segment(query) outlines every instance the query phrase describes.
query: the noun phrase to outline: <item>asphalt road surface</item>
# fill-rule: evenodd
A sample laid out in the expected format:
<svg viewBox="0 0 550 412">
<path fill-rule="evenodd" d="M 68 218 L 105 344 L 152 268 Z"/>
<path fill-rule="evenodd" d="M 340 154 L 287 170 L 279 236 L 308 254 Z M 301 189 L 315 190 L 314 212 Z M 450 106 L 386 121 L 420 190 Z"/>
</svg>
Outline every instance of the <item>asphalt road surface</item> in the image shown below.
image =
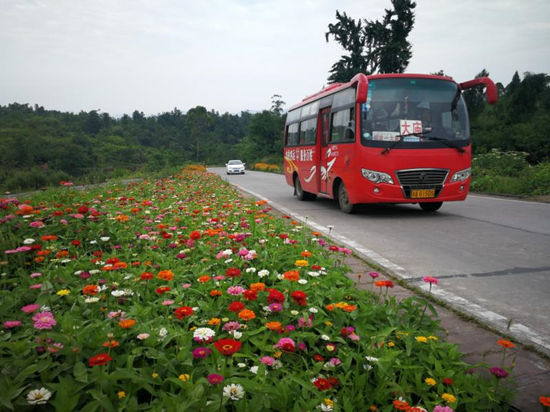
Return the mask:
<svg viewBox="0 0 550 412">
<path fill-rule="evenodd" d="M 273 206 L 327 232 L 327 227 L 332 225 L 331 234 L 336 240 L 354 248 L 359 254 L 382 266 L 416 286 L 426 288 L 422 276 L 436 276 L 440 283 L 432 292 L 456 308 L 503 332 L 511 325 L 507 333 L 517 340 L 531 344 L 550 355 L 550 204 L 530 202 L 470 194 L 466 201 L 445 203 L 437 213 L 426 213 L 416 205 L 363 205 L 355 215 L 345 215 L 332 200 L 320 198 L 312 202 L 299 202 L 282 175 L 246 171 L 245 175 L 226 175 L 225 168 L 211 168 L 212 172 L 217 173 L 240 188 L 269 200 Z"/>
</svg>

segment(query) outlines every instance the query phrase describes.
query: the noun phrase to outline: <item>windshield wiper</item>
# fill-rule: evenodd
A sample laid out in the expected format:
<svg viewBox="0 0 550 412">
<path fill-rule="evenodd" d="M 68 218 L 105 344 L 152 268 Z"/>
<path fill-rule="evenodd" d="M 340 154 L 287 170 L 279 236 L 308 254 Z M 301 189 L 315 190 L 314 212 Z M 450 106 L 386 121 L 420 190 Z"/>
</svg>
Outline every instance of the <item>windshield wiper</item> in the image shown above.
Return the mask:
<svg viewBox="0 0 550 412">
<path fill-rule="evenodd" d="M 460 153 L 465 153 L 465 151 L 463 148 L 448 140 L 440 137 L 432 136 L 427 136 L 426 139 L 440 142 L 449 147 L 457 149 Z"/>
<path fill-rule="evenodd" d="M 428 131 L 416 133 L 400 134 L 395 137 L 399 137 L 399 139 L 391 144 L 381 152 L 382 155 L 388 152 L 405 138 L 409 136 L 423 137 L 427 134 L 432 132 L 429 129 Z"/>
</svg>

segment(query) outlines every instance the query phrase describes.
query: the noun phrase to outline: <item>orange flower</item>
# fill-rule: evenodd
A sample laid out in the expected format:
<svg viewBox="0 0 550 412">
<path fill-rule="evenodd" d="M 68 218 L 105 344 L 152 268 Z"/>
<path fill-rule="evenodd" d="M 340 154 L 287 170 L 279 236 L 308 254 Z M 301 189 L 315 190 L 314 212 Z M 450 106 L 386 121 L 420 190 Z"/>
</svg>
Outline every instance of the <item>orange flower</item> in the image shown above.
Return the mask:
<svg viewBox="0 0 550 412">
<path fill-rule="evenodd" d="M 250 285 L 250 290 L 254 292 L 258 292 L 266 290 L 265 289 L 265 284 L 260 282 L 258 283 L 254 283 Z"/>
<path fill-rule="evenodd" d="M 515 344 L 510 341 L 506 340 L 498 340 L 498 344 L 505 348 L 514 348 L 515 346 Z"/>
<path fill-rule="evenodd" d="M 333 311 L 335 309 L 334 305 L 330 304 L 328 305 L 326 305 L 325 308 L 329 311 Z"/>
<path fill-rule="evenodd" d="M 211 291 L 210 292 L 210 296 L 214 297 L 216 296 L 220 296 L 222 295 L 222 291 L 218 290 L 213 290 Z"/>
<path fill-rule="evenodd" d="M 38 256 L 45 256 L 51 253 L 51 251 L 49 250 L 39 250 L 37 253 Z"/>
<path fill-rule="evenodd" d="M 198 277 L 198 281 L 201 283 L 205 283 L 209 281 L 210 280 L 210 276 L 206 275 L 205 275 Z"/>
<path fill-rule="evenodd" d="M 65 257 L 66 257 L 70 254 L 69 253 L 68 251 L 61 251 L 57 253 L 57 258 L 59 259 Z"/>
<path fill-rule="evenodd" d="M 293 281 L 298 281 L 300 277 L 299 274 L 299 272 L 295 271 L 288 271 L 283 274 L 283 278 L 286 280 Z"/>
<path fill-rule="evenodd" d="M 98 294 L 98 286 L 96 285 L 87 285 L 83 288 L 82 293 L 84 295 L 89 295 L 93 296 Z"/>
<path fill-rule="evenodd" d="M 306 250 L 307 251 L 302 252 L 301 255 L 301 256 L 305 258 L 309 258 L 312 254 L 311 252 Z"/>
<path fill-rule="evenodd" d="M 282 324 L 279 322 L 267 322 L 266 325 L 267 328 L 273 331 L 278 331 L 282 329 Z"/>
<path fill-rule="evenodd" d="M 34 260 L 35 263 L 39 263 L 44 261 L 44 257 L 36 257 Z"/>
<path fill-rule="evenodd" d="M 121 321 L 118 323 L 120 327 L 124 329 L 128 329 L 135 325 L 136 323 L 136 321 L 132 319 L 127 319 L 129 320 L 125 320 Z"/>
<path fill-rule="evenodd" d="M 545 406 L 550 407 L 550 397 L 546 397 L 540 396 L 539 400 L 542 405 Z"/>
<path fill-rule="evenodd" d="M 406 402 L 398 400 L 394 400 L 393 403 L 396 409 L 406 411 L 408 411 L 410 408 L 409 404 Z"/>
<path fill-rule="evenodd" d="M 295 266 L 302 267 L 307 267 L 309 265 L 307 261 L 305 260 L 296 260 L 295 262 Z"/>
<path fill-rule="evenodd" d="M 127 222 L 130 218 L 126 215 L 122 214 L 118 216 L 115 219 L 120 222 Z"/>
<path fill-rule="evenodd" d="M 256 318 L 256 316 L 254 312 L 251 310 L 245 309 L 241 311 L 238 316 L 242 319 L 246 321 Z"/>
<path fill-rule="evenodd" d="M 104 343 L 103 344 L 104 347 L 113 348 L 119 346 L 119 342 L 115 340 L 111 340 Z"/>
<path fill-rule="evenodd" d="M 167 281 L 169 281 L 173 280 L 174 276 L 174 274 L 172 271 L 168 270 L 163 270 L 158 273 L 157 278 L 160 279 Z"/>
<path fill-rule="evenodd" d="M 54 235 L 45 235 L 41 237 L 42 242 L 43 241 L 53 241 L 57 240 L 58 237 Z"/>
<path fill-rule="evenodd" d="M 213 325 L 215 326 L 220 325 L 221 321 L 221 319 L 217 318 L 213 318 L 208 321 L 208 325 Z"/>
</svg>

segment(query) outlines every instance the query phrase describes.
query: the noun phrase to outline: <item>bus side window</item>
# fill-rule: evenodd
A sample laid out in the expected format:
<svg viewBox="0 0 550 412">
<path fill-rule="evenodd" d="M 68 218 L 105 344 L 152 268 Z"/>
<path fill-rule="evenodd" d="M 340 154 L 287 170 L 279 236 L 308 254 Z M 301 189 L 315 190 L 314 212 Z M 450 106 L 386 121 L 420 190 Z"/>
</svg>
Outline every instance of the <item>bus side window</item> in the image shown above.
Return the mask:
<svg viewBox="0 0 550 412">
<path fill-rule="evenodd" d="M 298 123 L 294 123 L 294 124 L 287 126 L 287 140 L 286 145 L 289 146 L 294 146 L 298 145 L 298 128 L 299 124 Z"/>
<path fill-rule="evenodd" d="M 354 108 L 349 108 L 337 112 L 333 114 L 332 119 L 331 134 L 330 139 L 330 143 L 349 142 L 353 142 L 355 138 L 354 121 L 355 123 L 354 112 Z"/>
</svg>

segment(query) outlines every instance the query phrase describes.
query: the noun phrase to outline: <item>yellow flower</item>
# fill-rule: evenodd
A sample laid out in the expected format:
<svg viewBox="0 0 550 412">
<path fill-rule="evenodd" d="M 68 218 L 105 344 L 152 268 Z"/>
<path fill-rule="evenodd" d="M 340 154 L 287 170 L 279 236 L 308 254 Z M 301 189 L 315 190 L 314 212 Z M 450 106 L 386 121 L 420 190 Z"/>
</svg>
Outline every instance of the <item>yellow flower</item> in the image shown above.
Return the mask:
<svg viewBox="0 0 550 412">
<path fill-rule="evenodd" d="M 279 358 L 282 356 L 282 352 L 280 351 L 276 351 L 273 355 L 274 357 Z"/>
<path fill-rule="evenodd" d="M 158 373 L 154 373 L 151 375 L 153 379 L 155 379 L 160 375 Z"/>
<path fill-rule="evenodd" d="M 448 403 L 452 403 L 456 401 L 456 397 L 450 394 L 446 393 L 444 393 L 441 397 Z"/>
<path fill-rule="evenodd" d="M 417 341 L 421 343 L 426 343 L 428 342 L 428 338 L 424 336 L 419 336 L 415 338 L 416 340 Z"/>
<path fill-rule="evenodd" d="M 120 399 L 124 398 L 126 395 L 127 394 L 123 391 L 119 391 L 117 394 L 119 398 Z"/>
<path fill-rule="evenodd" d="M 191 328 L 188 330 L 193 331 L 198 328 L 195 326 L 191 327 L 189 327 Z"/>
<path fill-rule="evenodd" d="M 328 407 L 333 408 L 334 404 L 334 403 L 331 399 L 326 398 L 326 400 L 325 398 L 323 402 L 326 406 L 330 406 Z"/>
<path fill-rule="evenodd" d="M 70 290 L 66 289 L 61 289 L 63 290 L 59 290 L 57 293 L 58 296 L 65 296 L 70 294 Z"/>
<path fill-rule="evenodd" d="M 189 381 L 190 379 L 190 375 L 188 374 L 183 374 L 179 376 L 179 379 L 184 382 Z"/>
<path fill-rule="evenodd" d="M 395 343 L 391 341 L 387 343 L 388 347 L 394 347 L 395 345 Z"/>
<path fill-rule="evenodd" d="M 437 383 L 436 382 L 434 379 L 430 378 L 426 378 L 425 381 L 425 383 L 431 386 L 433 386 Z"/>
<path fill-rule="evenodd" d="M 295 266 L 302 267 L 307 267 L 309 265 L 307 261 L 305 260 L 296 260 L 295 262 Z"/>
<path fill-rule="evenodd" d="M 333 326 L 332 322 L 328 321 L 325 321 L 325 325 L 330 326 L 328 327 L 332 327 Z"/>
<path fill-rule="evenodd" d="M 438 337 L 433 335 L 429 335 L 431 336 L 428 336 L 428 339 L 436 341 L 438 340 Z"/>
</svg>

